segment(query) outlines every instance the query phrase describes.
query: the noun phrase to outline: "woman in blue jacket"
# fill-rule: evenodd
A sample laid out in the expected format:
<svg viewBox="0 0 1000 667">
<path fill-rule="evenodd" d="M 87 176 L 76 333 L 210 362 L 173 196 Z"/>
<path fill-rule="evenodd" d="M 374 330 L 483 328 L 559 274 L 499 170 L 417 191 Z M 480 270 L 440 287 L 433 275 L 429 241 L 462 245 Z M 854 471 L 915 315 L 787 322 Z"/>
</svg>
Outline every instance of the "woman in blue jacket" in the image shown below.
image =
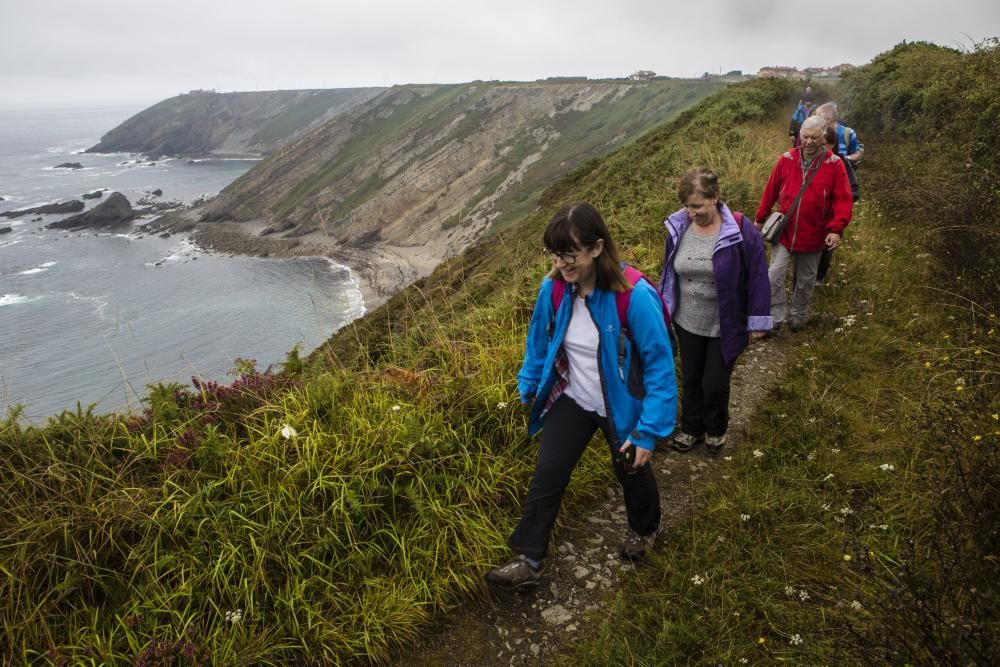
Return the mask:
<svg viewBox="0 0 1000 667">
<path fill-rule="evenodd" d="M 707 453 L 717 454 L 726 443 L 729 418 L 730 377 L 737 358 L 750 342 L 760 339 L 774 325 L 770 313 L 770 289 L 762 237 L 750 219 L 734 213 L 721 201 L 718 177 L 706 168 L 700 167 L 689 171 L 681 178 L 678 195 L 683 207 L 665 220 L 667 235 L 659 292 L 670 312 L 680 351 L 682 376 L 681 431 L 674 437 L 672 447 L 678 451 L 687 451 L 704 439 Z"/>
<path fill-rule="evenodd" d="M 524 505 L 522 517 L 507 543 L 516 555 L 510 562 L 487 572 L 486 581 L 506 591 L 537 586 L 550 537 L 570 475 L 596 430 L 601 428 L 610 447 L 614 471 L 623 488 L 630 531 L 621 550 L 622 557 L 639 560 L 658 537 L 661 527 L 659 494 L 650 459 L 657 438 L 665 438 L 675 429 L 676 389 L 673 361 L 661 302 L 653 286 L 643 279 L 632 285 L 624 275 L 618 251 L 599 212 L 588 203 L 576 202 L 561 208 L 544 231 L 544 243 L 554 266 L 542 283 L 529 326 L 524 362 L 517 378 L 522 403 L 531 405 L 529 434 L 542 433 L 535 470 Z M 628 295 L 627 322 L 619 322 L 619 293 Z"/>
</svg>

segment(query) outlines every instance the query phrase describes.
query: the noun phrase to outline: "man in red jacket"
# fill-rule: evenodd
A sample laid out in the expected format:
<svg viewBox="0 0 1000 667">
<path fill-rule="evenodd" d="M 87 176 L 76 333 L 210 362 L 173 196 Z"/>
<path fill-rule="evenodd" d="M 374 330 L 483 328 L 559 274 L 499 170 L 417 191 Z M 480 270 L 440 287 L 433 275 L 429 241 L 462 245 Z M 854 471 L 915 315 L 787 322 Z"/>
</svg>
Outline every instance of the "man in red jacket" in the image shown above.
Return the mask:
<svg viewBox="0 0 1000 667">
<path fill-rule="evenodd" d="M 836 248 L 852 214 L 852 197 L 849 180 L 843 162 L 824 147 L 824 138 L 826 123 L 824 119 L 812 115 L 804 121 L 800 131 L 801 147 L 784 153 L 778 160 L 764 189 L 755 219 L 759 227 L 767 217 L 776 202 L 779 210 L 787 215 L 809 173 L 813 175 L 797 207 L 791 214 L 778 242 L 773 245 L 768 273 L 771 289 L 771 313 L 776 329 L 786 322 L 792 331 L 799 331 L 804 325 L 815 285 L 818 265 L 823 248 Z M 795 282 L 790 308 L 785 293 L 785 274 L 793 259 L 795 263 Z"/>
</svg>

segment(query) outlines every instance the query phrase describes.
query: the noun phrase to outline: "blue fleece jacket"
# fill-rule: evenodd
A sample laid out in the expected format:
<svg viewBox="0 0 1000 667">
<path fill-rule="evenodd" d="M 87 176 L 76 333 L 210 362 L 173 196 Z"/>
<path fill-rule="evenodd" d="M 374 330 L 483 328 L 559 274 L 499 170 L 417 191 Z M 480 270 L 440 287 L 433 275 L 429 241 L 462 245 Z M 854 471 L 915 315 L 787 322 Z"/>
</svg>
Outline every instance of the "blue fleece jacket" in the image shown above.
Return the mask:
<svg viewBox="0 0 1000 667">
<path fill-rule="evenodd" d="M 628 439 L 639 448 L 654 450 L 657 438 L 666 438 L 676 427 L 677 393 L 672 351 L 663 317 L 660 299 L 653 287 L 641 280 L 633 289 L 627 314 L 632 343 L 625 346 L 624 360 L 619 364 L 618 346 L 620 327 L 615 293 L 596 288 L 586 299 L 586 305 L 599 333 L 598 348 L 600 379 L 609 421 L 618 448 Z M 541 285 L 528 330 L 525 358 L 517 378 L 522 402 L 534 401 L 529 421 L 529 434 L 534 435 L 542 428 L 546 401 L 557 379 L 555 362 L 572 315 L 573 294 L 569 291 L 561 301 L 557 314 L 553 313 L 552 280 L 547 277 Z"/>
</svg>

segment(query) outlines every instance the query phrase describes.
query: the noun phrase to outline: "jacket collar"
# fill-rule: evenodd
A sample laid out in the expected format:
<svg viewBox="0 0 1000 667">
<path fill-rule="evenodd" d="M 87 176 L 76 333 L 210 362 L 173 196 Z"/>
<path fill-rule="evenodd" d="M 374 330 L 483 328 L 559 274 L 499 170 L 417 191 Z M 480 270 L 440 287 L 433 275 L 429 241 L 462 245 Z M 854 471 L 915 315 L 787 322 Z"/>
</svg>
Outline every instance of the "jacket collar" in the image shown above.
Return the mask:
<svg viewBox="0 0 1000 667">
<path fill-rule="evenodd" d="M 724 202 L 720 208 L 722 220 L 718 239 L 715 246 L 714 252 L 731 246 L 742 241 L 742 234 L 740 227 L 731 211 Z M 673 248 L 676 249 L 680 237 L 691 224 L 691 220 L 685 209 L 682 208 L 669 216 L 664 222 L 670 236 Z"/>
</svg>

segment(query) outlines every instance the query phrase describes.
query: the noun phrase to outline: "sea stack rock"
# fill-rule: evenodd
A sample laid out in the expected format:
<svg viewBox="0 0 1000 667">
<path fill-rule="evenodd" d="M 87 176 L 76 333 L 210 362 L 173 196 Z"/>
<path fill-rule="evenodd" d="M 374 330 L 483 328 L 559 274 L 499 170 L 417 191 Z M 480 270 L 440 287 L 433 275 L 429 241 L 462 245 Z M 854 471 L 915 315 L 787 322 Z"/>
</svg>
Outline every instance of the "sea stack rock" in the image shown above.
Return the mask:
<svg viewBox="0 0 1000 667">
<path fill-rule="evenodd" d="M 55 168 L 76 169 L 82 169 L 83 165 L 78 162 L 68 162 L 57 165 Z"/>
<path fill-rule="evenodd" d="M 84 210 L 85 206 L 83 202 L 79 200 L 71 200 L 71 201 L 52 204 L 48 204 L 28 209 L 24 209 L 0 213 L 0 217 L 15 218 L 26 215 L 39 214 L 62 214 L 73 213 Z"/>
<path fill-rule="evenodd" d="M 47 228 L 58 229 L 69 229 L 83 227 L 108 227 L 123 224 L 135 218 L 135 213 L 128 199 L 119 192 L 114 192 L 105 201 L 89 211 L 46 225 Z"/>
<path fill-rule="evenodd" d="M 99 199 L 103 197 L 103 190 L 98 190 L 92 192 L 86 193 L 82 195 L 82 199 L 85 200 L 95 199 Z"/>
<path fill-rule="evenodd" d="M 0 235 L 5 234 L 12 232 L 12 227 L 8 226 L 4 227 L 0 227 Z"/>
</svg>

